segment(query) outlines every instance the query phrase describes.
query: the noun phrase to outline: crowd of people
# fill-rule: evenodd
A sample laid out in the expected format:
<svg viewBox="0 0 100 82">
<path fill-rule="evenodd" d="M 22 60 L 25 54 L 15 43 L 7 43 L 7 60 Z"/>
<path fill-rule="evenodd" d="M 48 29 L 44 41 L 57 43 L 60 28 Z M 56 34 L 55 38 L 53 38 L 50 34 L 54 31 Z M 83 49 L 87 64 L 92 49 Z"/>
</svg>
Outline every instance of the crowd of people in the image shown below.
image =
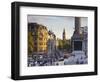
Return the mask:
<svg viewBox="0 0 100 82">
<path fill-rule="evenodd" d="M 34 53 L 32 57 L 28 57 L 28 65 L 29 67 L 34 66 L 51 66 L 62 65 L 66 65 L 81 64 L 87 64 L 88 63 L 87 60 L 88 62 L 87 57 L 84 53 L 81 52 L 76 54 L 74 53 L 70 53 L 68 57 L 65 57 L 64 53 L 61 52 L 57 50 L 56 51 L 51 53 L 46 54 L 34 55 Z"/>
</svg>

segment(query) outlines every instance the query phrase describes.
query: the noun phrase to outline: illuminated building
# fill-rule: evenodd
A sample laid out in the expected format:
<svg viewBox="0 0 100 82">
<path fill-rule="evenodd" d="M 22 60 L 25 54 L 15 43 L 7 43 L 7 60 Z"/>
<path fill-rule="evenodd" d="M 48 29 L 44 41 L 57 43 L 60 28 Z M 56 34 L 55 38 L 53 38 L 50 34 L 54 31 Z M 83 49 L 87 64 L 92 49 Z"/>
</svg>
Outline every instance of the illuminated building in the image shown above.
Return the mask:
<svg viewBox="0 0 100 82">
<path fill-rule="evenodd" d="M 46 27 L 40 24 L 34 23 L 28 23 L 28 32 L 31 32 L 33 37 L 33 38 L 32 42 L 34 46 L 33 47 L 33 52 L 34 52 L 38 53 L 36 52 L 41 53 L 43 52 L 43 53 L 47 51 L 47 47 L 48 35 L 48 31 Z M 28 45 L 29 45 L 29 44 L 28 43 Z"/>
</svg>

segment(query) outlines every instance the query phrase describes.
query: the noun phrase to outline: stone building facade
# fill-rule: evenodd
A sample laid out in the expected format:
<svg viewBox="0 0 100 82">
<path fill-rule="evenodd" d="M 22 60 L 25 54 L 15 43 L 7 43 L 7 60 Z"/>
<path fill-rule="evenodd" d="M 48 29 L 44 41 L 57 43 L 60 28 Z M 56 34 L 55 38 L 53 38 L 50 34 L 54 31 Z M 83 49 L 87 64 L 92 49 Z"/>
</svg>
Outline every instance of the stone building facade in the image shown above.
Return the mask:
<svg viewBox="0 0 100 82">
<path fill-rule="evenodd" d="M 42 53 L 42 52 L 46 52 L 47 51 L 47 47 L 48 35 L 48 31 L 46 27 L 40 24 L 34 23 L 28 23 L 28 33 L 31 33 L 33 38 L 31 42 L 33 44 L 32 48 L 34 53 L 35 52 Z M 29 45 L 28 44 L 28 46 L 29 46 Z"/>
<path fill-rule="evenodd" d="M 48 52 L 49 54 L 55 51 L 56 49 L 56 38 L 55 34 L 51 31 L 48 31 L 48 43 L 47 41 L 48 48 Z"/>
</svg>

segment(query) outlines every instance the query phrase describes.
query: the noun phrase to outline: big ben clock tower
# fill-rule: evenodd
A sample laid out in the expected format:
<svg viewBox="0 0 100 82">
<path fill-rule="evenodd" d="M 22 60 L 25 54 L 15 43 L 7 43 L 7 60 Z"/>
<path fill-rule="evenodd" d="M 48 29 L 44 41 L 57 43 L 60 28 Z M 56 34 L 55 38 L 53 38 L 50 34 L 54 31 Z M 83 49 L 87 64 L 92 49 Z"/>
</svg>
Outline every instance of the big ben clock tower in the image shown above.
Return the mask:
<svg viewBox="0 0 100 82">
<path fill-rule="evenodd" d="M 62 37 L 63 35 L 63 40 L 66 40 L 66 34 L 65 29 L 64 27 L 63 33 Z"/>
</svg>

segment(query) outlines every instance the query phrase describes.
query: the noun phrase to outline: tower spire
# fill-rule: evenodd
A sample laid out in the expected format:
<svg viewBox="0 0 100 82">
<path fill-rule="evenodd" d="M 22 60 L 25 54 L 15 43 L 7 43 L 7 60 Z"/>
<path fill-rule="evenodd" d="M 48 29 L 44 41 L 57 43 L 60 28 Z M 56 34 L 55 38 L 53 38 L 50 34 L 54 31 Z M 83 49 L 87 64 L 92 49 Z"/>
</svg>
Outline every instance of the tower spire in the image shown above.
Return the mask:
<svg viewBox="0 0 100 82">
<path fill-rule="evenodd" d="M 66 40 L 66 36 L 65 27 L 63 30 L 63 40 Z"/>
</svg>

